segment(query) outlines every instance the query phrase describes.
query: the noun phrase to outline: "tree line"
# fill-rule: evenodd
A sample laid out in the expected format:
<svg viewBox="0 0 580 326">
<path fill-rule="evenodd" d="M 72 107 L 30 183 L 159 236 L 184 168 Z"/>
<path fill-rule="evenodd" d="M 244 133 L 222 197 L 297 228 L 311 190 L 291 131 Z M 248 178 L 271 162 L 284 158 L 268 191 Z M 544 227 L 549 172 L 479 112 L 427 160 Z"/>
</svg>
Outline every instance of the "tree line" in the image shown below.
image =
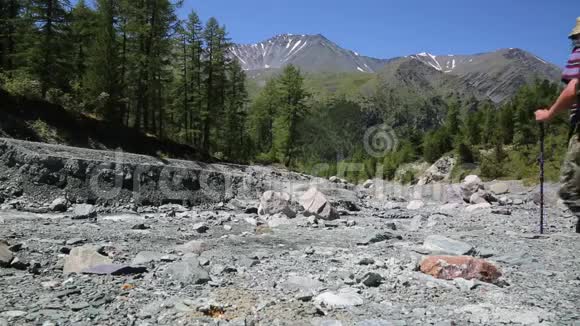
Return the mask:
<svg viewBox="0 0 580 326">
<path fill-rule="evenodd" d="M 205 151 L 235 157 L 244 154 L 248 137 L 245 131 L 248 103 L 248 96 L 245 86 L 246 75 L 237 61 L 231 59 L 227 52 L 231 45 L 226 28 L 213 17 L 204 24 L 194 11 L 185 19 L 178 19 L 176 12 L 182 1 L 159 0 L 96 0 L 90 5 L 80 0 L 72 7 L 70 0 L 2 0 L 0 4 L 0 69 L 4 87 L 26 96 L 42 98 L 122 126 L 134 127 L 146 133 L 187 143 Z"/>
</svg>

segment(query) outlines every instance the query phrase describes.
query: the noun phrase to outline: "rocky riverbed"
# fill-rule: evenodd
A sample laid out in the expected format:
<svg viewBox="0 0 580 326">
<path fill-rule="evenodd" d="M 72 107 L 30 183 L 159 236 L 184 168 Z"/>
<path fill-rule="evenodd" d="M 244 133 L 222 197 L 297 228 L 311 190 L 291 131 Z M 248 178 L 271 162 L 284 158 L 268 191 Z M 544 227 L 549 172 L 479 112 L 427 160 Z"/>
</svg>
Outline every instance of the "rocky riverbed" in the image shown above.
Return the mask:
<svg viewBox="0 0 580 326">
<path fill-rule="evenodd" d="M 555 200 L 548 200 L 546 234 L 538 235 L 539 210 L 534 190 L 507 184 L 484 185 L 474 178 L 466 181 L 459 192 L 441 199 L 397 196 L 375 191 L 380 186 L 371 181 L 359 186 L 345 184 L 337 179 L 332 182 L 296 186 L 293 192 L 246 196 L 192 206 L 173 204 L 150 206 L 127 203 L 112 207 L 70 202 L 66 197 L 41 204 L 32 197 L 16 193 L 5 201 L 0 212 L 0 325 L 355 325 L 368 326 L 401 325 L 574 325 L 580 323 L 580 236 L 573 233 L 574 218 Z M 548 187 L 549 199 L 554 197 L 554 188 Z"/>
</svg>

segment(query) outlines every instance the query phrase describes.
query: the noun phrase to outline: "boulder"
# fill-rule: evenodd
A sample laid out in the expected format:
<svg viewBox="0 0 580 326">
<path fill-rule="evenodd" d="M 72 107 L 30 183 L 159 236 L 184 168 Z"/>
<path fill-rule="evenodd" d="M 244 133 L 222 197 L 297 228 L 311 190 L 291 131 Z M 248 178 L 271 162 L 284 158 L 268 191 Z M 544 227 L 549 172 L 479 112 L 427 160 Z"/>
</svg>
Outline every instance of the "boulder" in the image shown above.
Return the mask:
<svg viewBox="0 0 580 326">
<path fill-rule="evenodd" d="M 430 167 L 426 170 L 424 174 L 420 177 L 417 184 L 420 185 L 425 185 L 430 184 L 435 182 L 439 182 L 446 181 L 450 179 L 451 173 L 456 163 L 455 159 L 451 157 L 443 157 L 437 161 Z"/>
<path fill-rule="evenodd" d="M 462 197 L 465 202 L 469 202 L 472 195 L 480 190 L 483 190 L 484 188 L 483 184 L 481 180 L 478 176 L 474 175 L 471 175 L 466 177 L 461 185 L 461 193 Z"/>
<path fill-rule="evenodd" d="M 333 176 L 329 178 L 329 181 L 333 183 L 340 183 L 341 181 L 341 179 L 340 178 L 336 176 Z"/>
<path fill-rule="evenodd" d="M 474 247 L 467 243 L 452 239 L 439 235 L 431 235 L 426 238 L 423 245 L 423 249 L 435 254 L 452 255 L 454 256 L 467 255 L 474 253 Z"/>
<path fill-rule="evenodd" d="M 476 279 L 484 282 L 495 283 L 502 275 L 495 265 L 485 260 L 467 256 L 428 256 L 423 258 L 420 264 L 420 271 L 439 279 L 452 280 L 452 279 L 461 278 L 469 280 Z"/>
<path fill-rule="evenodd" d="M 491 185 L 489 187 L 490 192 L 494 194 L 495 195 L 500 195 L 507 194 L 509 191 L 509 185 L 506 183 L 502 182 L 498 182 Z"/>
<path fill-rule="evenodd" d="M 184 261 L 171 263 L 164 272 L 164 275 L 172 279 L 188 285 L 195 284 L 204 284 L 210 281 L 211 279 L 208 272 L 200 266 L 198 259 L 194 257 L 189 257 L 182 260 Z"/>
<path fill-rule="evenodd" d="M 12 252 L 10 251 L 8 243 L 4 242 L 5 241 L 0 240 L 0 267 L 9 267 L 14 257 Z"/>
<path fill-rule="evenodd" d="M 469 200 L 469 203 L 474 204 L 481 204 L 488 203 L 488 201 L 482 196 L 481 192 L 477 192 L 477 193 L 472 194 Z"/>
<path fill-rule="evenodd" d="M 68 208 L 68 202 L 66 199 L 66 198 L 61 197 L 56 199 L 49 205 L 50 210 L 54 212 L 66 212 Z"/>
<path fill-rule="evenodd" d="M 73 219 L 87 219 L 94 218 L 98 215 L 97 214 L 96 208 L 92 205 L 88 204 L 77 204 L 79 205 L 75 205 L 73 212 Z"/>
<path fill-rule="evenodd" d="M 339 214 L 323 194 L 317 189 L 313 187 L 308 190 L 301 198 L 300 203 L 303 207 L 305 211 L 305 215 L 312 215 L 324 220 L 334 220 L 339 218 Z"/>
<path fill-rule="evenodd" d="M 92 246 L 84 246 L 78 247 L 72 249 L 70 253 L 65 259 L 63 271 L 65 274 L 74 273 L 80 273 L 84 270 L 98 265 L 111 264 L 112 260 L 109 258 L 102 255 L 98 253 L 98 247 Z"/>
<path fill-rule="evenodd" d="M 296 212 L 291 208 L 291 197 L 289 193 L 283 192 L 265 191 L 260 199 L 260 204 L 258 210 L 258 215 L 268 215 L 281 214 L 285 215 L 290 218 L 294 218 L 296 216 Z"/>
</svg>

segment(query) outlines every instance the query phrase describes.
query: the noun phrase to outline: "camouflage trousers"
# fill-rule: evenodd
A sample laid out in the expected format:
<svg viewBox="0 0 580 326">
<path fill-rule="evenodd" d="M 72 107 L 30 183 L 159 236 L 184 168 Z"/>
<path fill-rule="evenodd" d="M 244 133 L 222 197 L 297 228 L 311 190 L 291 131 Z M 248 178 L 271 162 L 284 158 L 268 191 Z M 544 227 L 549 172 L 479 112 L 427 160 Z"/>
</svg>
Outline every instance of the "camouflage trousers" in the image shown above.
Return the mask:
<svg viewBox="0 0 580 326">
<path fill-rule="evenodd" d="M 564 201 L 565 205 L 569 208 L 578 219 L 576 226 L 576 232 L 580 234 L 580 140 L 578 134 L 575 134 L 570 141 L 568 150 L 561 171 L 561 177 L 560 181 L 562 186 L 559 192 L 560 198 Z"/>
</svg>

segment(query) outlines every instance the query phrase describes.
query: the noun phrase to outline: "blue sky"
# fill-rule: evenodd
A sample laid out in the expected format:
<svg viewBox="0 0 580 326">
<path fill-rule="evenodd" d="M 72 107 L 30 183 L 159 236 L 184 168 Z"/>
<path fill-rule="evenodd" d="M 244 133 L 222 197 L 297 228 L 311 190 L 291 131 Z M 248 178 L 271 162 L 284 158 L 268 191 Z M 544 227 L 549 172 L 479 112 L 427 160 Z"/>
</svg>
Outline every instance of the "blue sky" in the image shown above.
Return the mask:
<svg viewBox="0 0 580 326">
<path fill-rule="evenodd" d="M 420 0 L 291 0 L 186 0 L 179 14 L 184 17 L 191 9 L 196 10 L 204 21 L 213 16 L 226 26 L 233 41 L 239 43 L 255 43 L 281 33 L 306 34 L 322 34 L 342 47 L 353 50 L 365 55 L 381 58 L 388 58 L 418 53 L 425 51 L 435 54 L 470 54 L 514 47 L 522 48 L 563 67 L 571 49 L 570 42 L 567 37 L 580 13 L 578 0 L 486 0 L 482 1 L 460 0 L 442 0 L 436 1 Z"/>
</svg>

